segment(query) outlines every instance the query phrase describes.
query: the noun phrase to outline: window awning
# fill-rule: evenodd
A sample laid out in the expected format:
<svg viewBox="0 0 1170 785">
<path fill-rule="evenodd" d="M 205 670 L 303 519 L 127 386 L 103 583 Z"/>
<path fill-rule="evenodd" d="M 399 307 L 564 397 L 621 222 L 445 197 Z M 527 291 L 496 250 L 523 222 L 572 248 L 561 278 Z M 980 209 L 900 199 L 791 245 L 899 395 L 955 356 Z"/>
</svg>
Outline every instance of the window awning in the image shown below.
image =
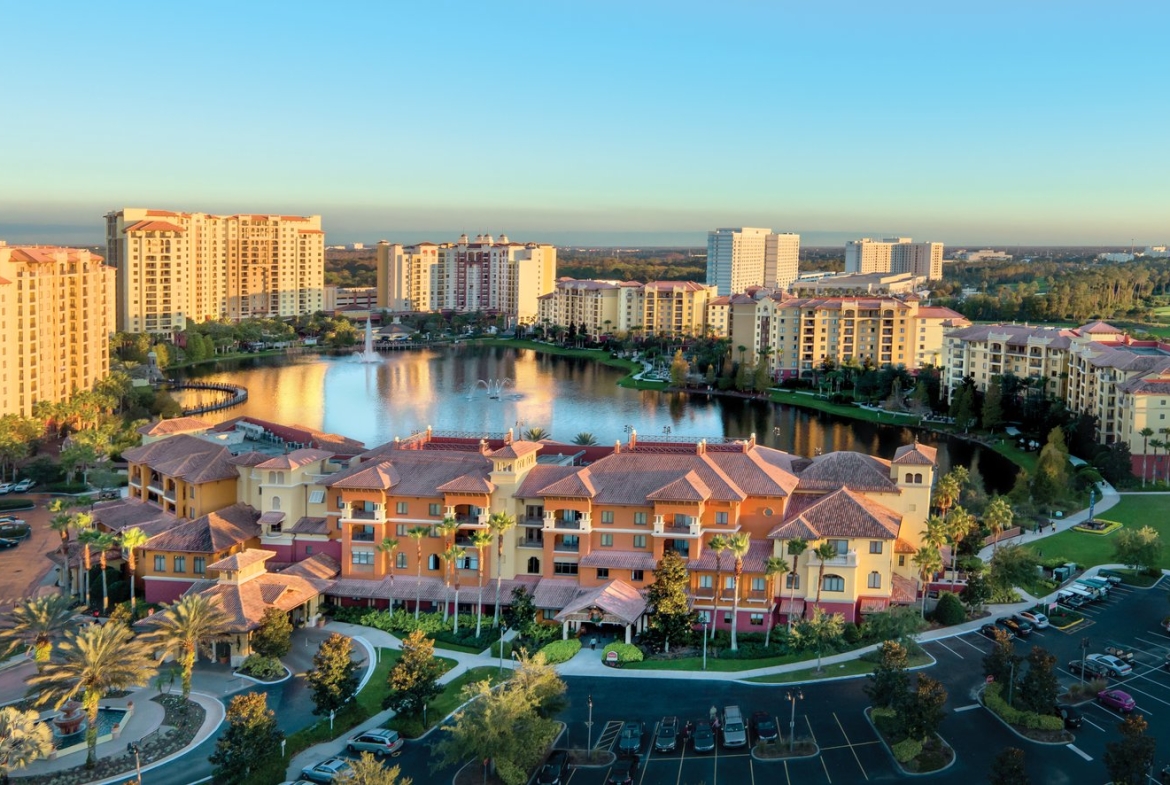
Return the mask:
<svg viewBox="0 0 1170 785">
<path fill-rule="evenodd" d="M 794 599 L 785 598 L 780 603 L 778 609 L 779 613 L 787 615 L 798 615 L 803 614 L 805 604 L 805 600 L 801 598 L 792 598 Z"/>
<path fill-rule="evenodd" d="M 864 614 L 882 612 L 888 607 L 889 600 L 886 598 L 861 598 L 860 603 L 860 613 Z"/>
</svg>

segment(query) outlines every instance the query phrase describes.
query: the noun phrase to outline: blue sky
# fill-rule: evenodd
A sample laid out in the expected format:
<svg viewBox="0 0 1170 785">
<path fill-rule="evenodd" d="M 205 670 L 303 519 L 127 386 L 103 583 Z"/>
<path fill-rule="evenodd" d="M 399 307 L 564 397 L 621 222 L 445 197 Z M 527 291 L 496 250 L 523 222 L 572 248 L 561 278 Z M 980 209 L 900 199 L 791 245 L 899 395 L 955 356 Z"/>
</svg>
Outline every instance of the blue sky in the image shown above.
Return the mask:
<svg viewBox="0 0 1170 785">
<path fill-rule="evenodd" d="M 75 2 L 7 4 L 0 16 L 6 44 L 0 86 L 7 116 L 0 130 L 0 237 L 13 242 L 102 242 L 102 213 L 128 205 L 205 211 L 322 213 L 331 242 L 444 240 L 463 230 L 569 244 L 703 244 L 708 228 L 755 224 L 804 234 L 806 244 L 842 242 L 846 236 L 899 234 L 957 244 L 1148 244 L 1170 240 L 1169 50 L 1163 40 L 1170 12 L 1166 3 L 987 3 L 969 4 L 901 2 L 441 2 L 365 3 L 210 2 L 129 6 Z"/>
</svg>

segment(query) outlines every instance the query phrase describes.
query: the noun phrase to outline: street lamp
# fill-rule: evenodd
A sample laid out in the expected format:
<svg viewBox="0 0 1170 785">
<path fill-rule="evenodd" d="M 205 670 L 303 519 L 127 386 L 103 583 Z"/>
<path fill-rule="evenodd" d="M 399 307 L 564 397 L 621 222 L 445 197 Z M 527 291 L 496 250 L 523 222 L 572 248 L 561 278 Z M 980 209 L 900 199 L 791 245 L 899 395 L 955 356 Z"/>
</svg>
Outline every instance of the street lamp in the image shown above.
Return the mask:
<svg viewBox="0 0 1170 785">
<path fill-rule="evenodd" d="M 501 620 L 500 631 L 499 654 L 499 674 L 502 675 L 503 663 L 504 637 L 507 627 Z"/>
<path fill-rule="evenodd" d="M 790 752 L 794 751 L 794 744 L 795 738 L 794 734 L 795 716 L 795 712 L 796 702 L 803 699 L 803 694 L 800 688 L 793 690 L 786 691 L 786 699 L 791 703 L 790 726 Z"/>
<path fill-rule="evenodd" d="M 586 723 L 587 727 L 587 743 L 586 756 L 587 762 L 591 761 L 592 738 L 591 734 L 593 722 L 592 718 L 593 702 L 591 693 L 589 693 L 587 702 L 588 708 L 588 719 Z"/>
<path fill-rule="evenodd" d="M 1080 675 L 1080 683 L 1083 687 L 1084 683 L 1085 664 L 1087 655 L 1087 649 L 1090 643 L 1090 639 L 1086 637 L 1081 638 L 1082 657 Z"/>
<path fill-rule="evenodd" d="M 708 621 L 705 615 L 704 617 L 703 624 L 703 657 L 702 668 L 705 672 L 707 668 L 707 633 Z"/>
<path fill-rule="evenodd" d="M 140 749 L 138 743 L 132 742 L 127 745 L 128 751 L 134 755 L 135 759 L 136 771 L 138 783 L 141 783 Z"/>
</svg>

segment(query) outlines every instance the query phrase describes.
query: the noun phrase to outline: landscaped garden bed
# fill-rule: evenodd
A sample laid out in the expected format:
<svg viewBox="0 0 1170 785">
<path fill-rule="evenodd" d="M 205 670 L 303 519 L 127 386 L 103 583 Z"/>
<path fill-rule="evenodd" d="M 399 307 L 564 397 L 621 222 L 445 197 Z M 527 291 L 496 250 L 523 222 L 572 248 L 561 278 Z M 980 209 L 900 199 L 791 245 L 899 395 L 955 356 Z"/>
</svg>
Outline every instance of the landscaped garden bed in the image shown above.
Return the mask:
<svg viewBox="0 0 1170 785">
<path fill-rule="evenodd" d="M 1063 719 L 1053 714 L 1039 714 L 1034 712 L 1021 710 L 1009 705 L 1001 694 L 1001 684 L 991 683 L 986 686 L 980 698 L 982 704 L 1020 736 L 1034 742 L 1049 744 L 1066 744 L 1074 741 L 1073 735 L 1064 729 Z"/>
<path fill-rule="evenodd" d="M 1073 530 L 1085 533 L 1099 536 L 1103 536 L 1111 534 L 1121 528 L 1123 524 L 1116 521 L 1108 521 L 1100 519 L 1095 519 L 1072 526 Z"/>
<path fill-rule="evenodd" d="M 787 759 L 813 757 L 820 754 L 819 746 L 810 738 L 798 738 L 792 743 L 781 741 L 774 741 L 770 742 L 762 741 L 753 746 L 751 754 L 753 759 L 761 761 L 781 761 Z"/>
<path fill-rule="evenodd" d="M 956 757 L 954 751 L 939 734 L 935 733 L 922 740 L 908 738 L 901 734 L 894 710 L 869 708 L 865 710 L 867 717 L 878 732 L 880 737 L 902 772 L 913 774 L 925 774 L 940 771 L 951 765 Z"/>
</svg>

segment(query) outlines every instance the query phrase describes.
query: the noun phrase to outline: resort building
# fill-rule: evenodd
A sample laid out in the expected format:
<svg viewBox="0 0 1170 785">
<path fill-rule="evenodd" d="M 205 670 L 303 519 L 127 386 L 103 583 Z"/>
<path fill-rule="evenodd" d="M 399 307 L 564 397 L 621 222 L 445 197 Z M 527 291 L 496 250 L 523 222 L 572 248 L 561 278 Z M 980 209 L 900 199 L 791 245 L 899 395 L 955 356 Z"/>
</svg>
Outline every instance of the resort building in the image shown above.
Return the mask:
<svg viewBox="0 0 1170 785">
<path fill-rule="evenodd" d="M 868 238 L 864 238 L 847 242 L 845 248 L 845 272 L 862 274 L 881 273 L 908 273 L 931 280 L 941 280 L 944 249 L 943 243 L 934 242 L 913 242 L 911 238 L 899 237 L 878 241 Z"/>
<path fill-rule="evenodd" d="M 506 236 L 478 235 L 472 240 L 464 233 L 453 243 L 435 244 L 426 242 L 408 246 L 381 241 L 377 245 L 377 307 L 394 312 L 428 312 L 444 310 L 464 313 L 481 311 L 502 314 L 514 324 L 533 324 L 538 318 L 537 298 L 553 290 L 556 271 L 556 250 L 554 246 L 534 243 L 514 243 Z"/>
<path fill-rule="evenodd" d="M 589 280 L 561 278 L 553 291 L 539 298 L 539 324 L 566 327 L 572 325 L 585 334 L 597 336 L 632 332 L 645 335 L 676 336 L 702 335 L 706 329 L 708 304 L 714 297 L 714 287 L 687 281 L 658 281 L 647 283 Z"/>
<path fill-rule="evenodd" d="M 792 285 L 791 290 L 803 296 L 880 295 L 908 295 L 925 285 L 927 278 L 909 273 L 845 273 L 817 278 L 813 280 L 799 280 Z"/>
<path fill-rule="evenodd" d="M 86 250 L 44 246 L 9 246 L 0 240 L 0 415 L 11 414 L 30 417 L 37 402 L 64 402 L 77 390 L 87 390 L 109 373 L 109 339 L 114 329 L 114 269 L 103 264 L 103 259 Z"/>
<path fill-rule="evenodd" d="M 324 309 L 324 237 L 319 216 L 261 215 L 216 215 L 135 208 L 126 208 L 106 215 L 107 256 L 117 267 L 117 330 L 129 332 L 172 333 L 185 329 L 189 320 L 197 323 L 212 319 L 240 320 L 251 317 L 287 318 L 316 312 Z"/>
<path fill-rule="evenodd" d="M 716 229 L 708 233 L 707 284 L 716 288 L 716 295 L 730 295 L 757 286 L 784 289 L 797 279 L 800 243 L 800 235 L 792 233 L 774 233 L 768 228 L 741 227 Z"/>
</svg>

